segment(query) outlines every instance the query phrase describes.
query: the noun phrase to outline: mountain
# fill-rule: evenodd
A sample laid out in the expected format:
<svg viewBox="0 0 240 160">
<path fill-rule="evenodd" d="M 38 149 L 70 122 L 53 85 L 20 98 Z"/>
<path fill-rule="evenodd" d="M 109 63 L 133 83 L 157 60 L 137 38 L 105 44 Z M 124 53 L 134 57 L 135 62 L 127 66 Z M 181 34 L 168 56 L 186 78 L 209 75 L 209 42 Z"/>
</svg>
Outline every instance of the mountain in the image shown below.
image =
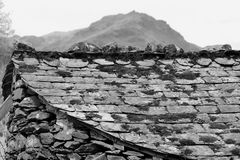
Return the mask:
<svg viewBox="0 0 240 160">
<path fill-rule="evenodd" d="M 161 20 L 157 20 L 150 16 L 146 14 L 133 11 L 127 14 L 121 14 L 106 16 L 96 22 L 92 23 L 89 27 L 82 29 L 75 30 L 67 32 L 55 32 L 45 35 L 39 37 L 35 36 L 25 36 L 20 38 L 20 40 L 31 45 L 38 50 L 52 50 L 61 51 L 66 50 L 75 43 L 82 41 L 87 41 L 101 46 L 112 42 L 116 42 L 121 45 L 126 46 L 131 45 L 143 49 L 145 48 L 147 43 L 158 44 L 166 45 L 167 44 L 173 43 L 187 51 L 194 50 L 199 50 L 200 47 L 186 41 L 182 35 L 176 31 L 171 28 L 165 21 Z"/>
</svg>

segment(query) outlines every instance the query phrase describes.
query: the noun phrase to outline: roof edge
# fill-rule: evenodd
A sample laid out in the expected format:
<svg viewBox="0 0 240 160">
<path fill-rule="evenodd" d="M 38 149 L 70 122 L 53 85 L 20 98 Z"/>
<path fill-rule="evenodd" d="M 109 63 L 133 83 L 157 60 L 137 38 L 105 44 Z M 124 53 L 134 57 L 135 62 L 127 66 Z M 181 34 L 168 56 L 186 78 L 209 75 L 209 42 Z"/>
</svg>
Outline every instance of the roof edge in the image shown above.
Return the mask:
<svg viewBox="0 0 240 160">
<path fill-rule="evenodd" d="M 126 47 L 123 49 L 117 46 L 116 44 L 112 45 L 108 45 L 101 48 L 94 49 L 90 48 L 94 45 L 88 43 L 81 47 L 83 48 L 73 49 L 65 52 L 51 51 L 37 51 L 33 48 L 24 44 L 19 43 L 13 52 L 12 57 L 18 58 L 22 58 L 24 57 L 41 59 L 50 60 L 56 59 L 61 57 L 64 58 L 77 58 L 75 59 L 92 56 L 96 57 L 106 57 L 113 56 L 117 58 L 122 57 L 133 59 L 137 57 L 147 58 L 154 57 L 158 57 L 161 59 L 185 58 L 195 59 L 202 58 L 212 58 L 223 57 L 236 58 L 240 58 L 240 50 L 223 49 L 219 50 L 205 50 L 190 52 L 186 52 L 179 50 L 172 44 L 166 46 L 161 49 L 153 49 L 148 45 L 145 50 L 140 50 L 134 47 L 127 46 L 131 49 L 126 49 Z"/>
</svg>

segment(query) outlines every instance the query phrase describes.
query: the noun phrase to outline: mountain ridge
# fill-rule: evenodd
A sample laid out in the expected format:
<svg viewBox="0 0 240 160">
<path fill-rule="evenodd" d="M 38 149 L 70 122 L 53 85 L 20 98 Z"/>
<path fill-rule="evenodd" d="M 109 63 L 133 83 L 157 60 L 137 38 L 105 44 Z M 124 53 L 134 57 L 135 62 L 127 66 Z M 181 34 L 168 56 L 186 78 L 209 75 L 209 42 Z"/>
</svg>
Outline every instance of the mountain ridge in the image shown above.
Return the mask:
<svg viewBox="0 0 240 160">
<path fill-rule="evenodd" d="M 41 36 L 24 36 L 19 39 L 21 41 L 31 45 L 38 50 L 50 50 L 63 51 L 68 49 L 73 44 L 81 41 L 85 41 L 96 44 L 100 46 L 108 43 L 115 42 L 121 45 L 127 46 L 131 45 L 143 49 L 149 43 L 156 44 L 160 44 L 164 45 L 173 43 L 187 51 L 193 51 L 201 49 L 197 45 L 187 42 L 181 34 L 170 27 L 170 26 L 167 22 L 162 20 L 158 20 L 144 13 L 140 13 L 135 11 L 133 11 L 126 14 L 120 14 L 105 16 L 99 20 L 89 25 L 88 27 L 65 32 L 58 31 L 54 32 Z"/>
</svg>

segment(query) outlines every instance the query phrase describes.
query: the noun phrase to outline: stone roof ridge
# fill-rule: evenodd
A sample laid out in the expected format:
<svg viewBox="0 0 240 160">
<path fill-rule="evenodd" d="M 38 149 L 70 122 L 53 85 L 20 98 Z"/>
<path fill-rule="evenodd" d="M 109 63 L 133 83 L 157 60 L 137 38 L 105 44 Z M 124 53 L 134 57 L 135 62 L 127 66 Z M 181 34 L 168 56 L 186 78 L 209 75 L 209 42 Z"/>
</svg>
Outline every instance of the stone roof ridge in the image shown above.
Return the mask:
<svg viewBox="0 0 240 160">
<path fill-rule="evenodd" d="M 173 44 L 165 45 L 167 46 L 158 45 L 154 46 L 149 43 L 143 51 L 135 47 L 131 46 L 126 47 L 120 46 L 116 43 L 111 43 L 107 44 L 102 47 L 98 47 L 98 46 L 91 43 L 85 42 L 79 42 L 70 47 L 69 50 L 63 52 L 55 51 L 37 51 L 33 48 L 27 45 L 22 43 L 18 43 L 15 48 L 13 52 L 13 57 L 22 57 L 42 59 L 47 59 L 51 60 L 56 59 L 60 57 L 67 58 L 73 58 L 77 59 L 86 56 L 112 56 L 130 58 L 134 59 L 139 56 L 143 58 L 154 57 L 158 57 L 161 59 L 189 58 L 191 59 L 208 58 L 213 59 L 219 57 L 236 58 L 240 58 L 240 50 L 230 50 L 226 49 L 218 50 L 205 50 L 188 52 L 184 52 L 184 50 Z"/>
</svg>

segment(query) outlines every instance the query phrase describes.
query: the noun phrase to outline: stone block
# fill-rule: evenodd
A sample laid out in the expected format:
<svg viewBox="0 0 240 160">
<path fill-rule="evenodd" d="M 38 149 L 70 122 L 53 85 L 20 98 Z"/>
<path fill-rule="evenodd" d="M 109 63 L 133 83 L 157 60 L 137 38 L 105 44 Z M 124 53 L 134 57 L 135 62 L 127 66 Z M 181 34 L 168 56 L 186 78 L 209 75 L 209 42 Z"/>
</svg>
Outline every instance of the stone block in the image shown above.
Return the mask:
<svg viewBox="0 0 240 160">
<path fill-rule="evenodd" d="M 169 113 L 195 113 L 198 111 L 192 106 L 167 106 L 167 109 Z"/>
<path fill-rule="evenodd" d="M 213 106 L 196 106 L 196 108 L 199 112 L 204 113 L 217 113 L 218 112 L 218 108 L 217 107 L 212 105 Z"/>
<path fill-rule="evenodd" d="M 222 113 L 233 113 L 240 112 L 240 105 L 218 105 L 218 107 Z"/>
<path fill-rule="evenodd" d="M 24 97 L 25 96 L 24 91 L 24 89 L 22 88 L 18 88 L 14 90 L 13 93 L 13 100 L 17 101 L 21 101 Z"/>
<path fill-rule="evenodd" d="M 42 146 L 42 145 L 39 139 L 34 135 L 31 135 L 27 137 L 26 144 L 26 148 L 41 148 Z"/>
<path fill-rule="evenodd" d="M 213 61 L 211 59 L 207 58 L 199 58 L 197 61 L 198 64 L 202 66 L 206 66 L 204 67 L 211 65 L 209 64 Z"/>
<path fill-rule="evenodd" d="M 111 155 L 107 155 L 107 159 L 110 160 L 126 160 L 123 156 L 119 156 Z"/>
<path fill-rule="evenodd" d="M 136 61 L 137 64 L 144 67 L 150 67 L 154 65 L 155 63 L 155 61 L 153 60 L 144 60 L 142 61 Z"/>
<path fill-rule="evenodd" d="M 98 64 L 103 65 L 114 65 L 114 63 L 105 59 L 94 59 L 93 61 Z"/>
<path fill-rule="evenodd" d="M 232 66 L 236 64 L 237 64 L 235 60 L 231 58 L 230 59 L 226 58 L 216 58 L 215 61 L 216 62 L 221 65 L 228 66 Z"/>
<path fill-rule="evenodd" d="M 54 139 L 53 138 L 53 134 L 49 133 L 42 133 L 38 136 L 40 136 L 41 143 L 43 144 L 47 144 L 48 145 L 52 143 L 53 143 Z"/>
<path fill-rule="evenodd" d="M 194 146 L 188 146 L 184 147 L 184 153 L 188 155 L 204 156 L 210 156 L 214 155 L 214 153 L 212 149 L 211 149 L 206 145 L 198 145 Z"/>
</svg>

